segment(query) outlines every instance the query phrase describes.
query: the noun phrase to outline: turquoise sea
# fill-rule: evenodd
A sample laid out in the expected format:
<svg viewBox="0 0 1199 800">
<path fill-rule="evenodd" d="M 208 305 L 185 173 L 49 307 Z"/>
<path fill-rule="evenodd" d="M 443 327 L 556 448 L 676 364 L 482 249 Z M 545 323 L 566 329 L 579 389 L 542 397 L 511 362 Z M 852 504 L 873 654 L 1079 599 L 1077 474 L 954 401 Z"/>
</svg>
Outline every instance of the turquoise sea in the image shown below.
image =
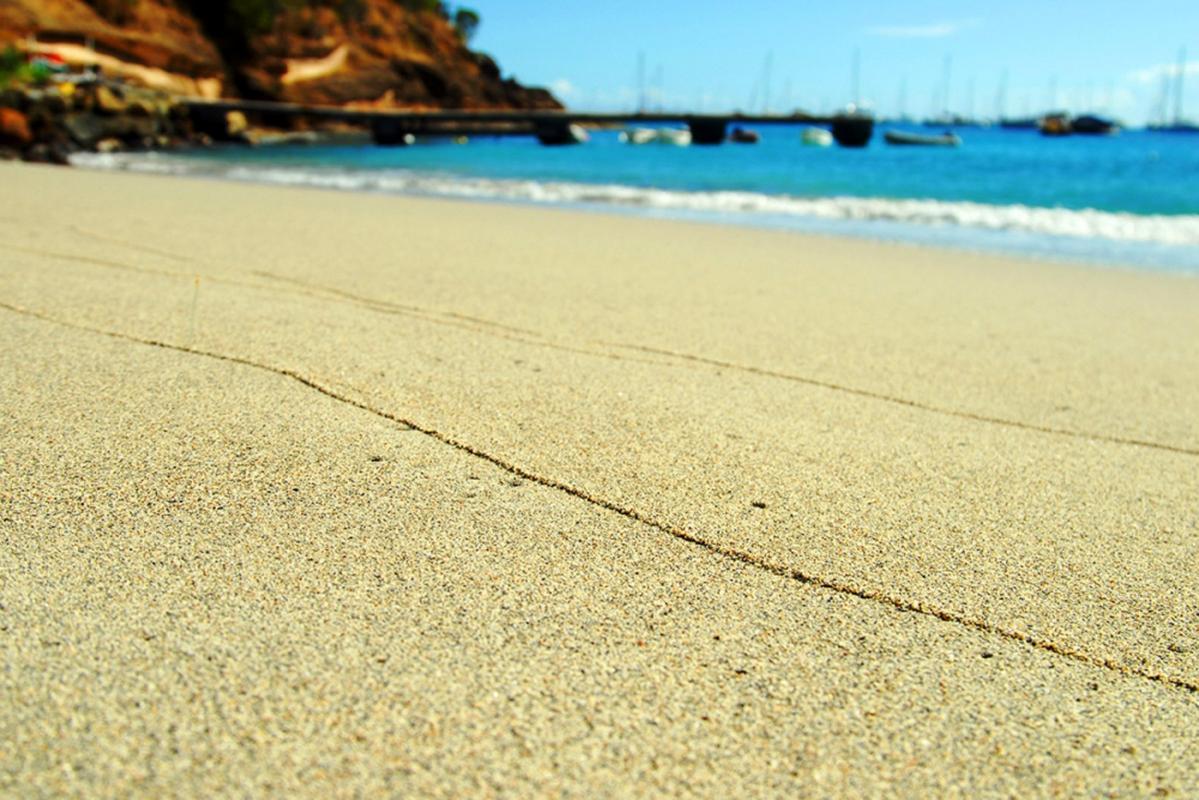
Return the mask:
<svg viewBox="0 0 1199 800">
<path fill-rule="evenodd" d="M 1199 274 L 1199 136 L 1130 130 L 1114 137 L 1045 138 L 1033 131 L 970 128 L 958 130 L 965 144 L 957 149 L 888 146 L 882 139 L 885 123 L 866 150 L 803 147 L 798 126 L 761 127 L 761 144 L 706 147 L 622 144 L 616 131 L 594 131 L 590 142 L 576 147 L 546 148 L 529 139 L 475 138 L 465 145 L 437 138 L 404 148 L 380 148 L 361 142 L 205 149 L 180 153 L 88 155 L 78 159 L 81 166 L 364 191 L 578 207 L 606 211 L 884 239 Z"/>
</svg>

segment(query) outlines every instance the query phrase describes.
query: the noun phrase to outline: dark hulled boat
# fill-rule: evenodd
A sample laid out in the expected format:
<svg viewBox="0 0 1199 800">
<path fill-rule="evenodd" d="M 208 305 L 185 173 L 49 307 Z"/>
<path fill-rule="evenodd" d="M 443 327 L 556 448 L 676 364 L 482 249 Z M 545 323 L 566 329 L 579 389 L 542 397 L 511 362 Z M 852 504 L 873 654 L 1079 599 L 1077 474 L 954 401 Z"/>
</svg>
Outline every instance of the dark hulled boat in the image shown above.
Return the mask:
<svg viewBox="0 0 1199 800">
<path fill-rule="evenodd" d="M 1072 120 L 1070 126 L 1073 133 L 1084 135 L 1102 135 L 1111 136 L 1120 133 L 1120 126 L 1112 120 L 1094 115 L 1083 115 Z"/>
<path fill-rule="evenodd" d="M 884 135 L 885 140 L 889 145 L 912 146 L 926 146 L 959 147 L 962 143 L 961 138 L 949 130 L 942 134 L 935 135 L 921 134 L 903 131 L 889 130 Z"/>
<path fill-rule="evenodd" d="M 729 140 L 734 143 L 745 144 L 757 144 L 760 140 L 760 136 L 758 132 L 753 130 L 739 127 L 734 127 L 729 136 Z"/>
<path fill-rule="evenodd" d="M 1001 129 L 1010 130 L 1036 130 L 1038 127 L 1039 120 L 1033 117 L 1027 118 L 1006 118 L 1001 120 L 999 124 Z"/>
</svg>

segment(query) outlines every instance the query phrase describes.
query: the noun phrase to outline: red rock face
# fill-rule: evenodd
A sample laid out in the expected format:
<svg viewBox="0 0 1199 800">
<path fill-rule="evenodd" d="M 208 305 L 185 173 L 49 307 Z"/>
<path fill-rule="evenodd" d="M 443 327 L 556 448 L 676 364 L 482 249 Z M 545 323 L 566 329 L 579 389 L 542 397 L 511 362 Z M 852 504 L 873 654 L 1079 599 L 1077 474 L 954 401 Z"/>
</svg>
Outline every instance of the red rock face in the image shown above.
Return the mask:
<svg viewBox="0 0 1199 800">
<path fill-rule="evenodd" d="M 173 0 L 137 0 L 131 3 L 97 3 L 95 8 L 82 0 L 3 0 L 0 4 L 0 45 L 34 35 L 41 41 L 83 43 L 89 40 L 101 51 L 122 59 L 193 77 L 216 77 L 224 74 L 225 66 L 217 49 L 204 35 L 196 21 Z M 125 9 L 122 14 L 105 17 L 96 10 L 109 7 Z"/>
<path fill-rule="evenodd" d="M 468 50 L 447 20 L 434 13 L 409 11 L 392 0 L 363 0 L 362 14 L 347 21 L 328 8 L 294 9 L 278 14 L 270 31 L 241 42 L 215 40 L 180 0 L 0 0 L 0 45 L 35 34 L 42 41 L 93 42 L 97 49 L 119 58 L 195 78 L 221 78 L 226 94 L 313 104 L 430 108 L 557 109 L 562 105 L 545 90 L 525 87 L 511 79 L 503 79 L 494 60 Z M 296 62 L 316 63 L 344 49 L 344 55 L 326 75 L 319 69 L 295 70 Z"/>
<path fill-rule="evenodd" d="M 408 11 L 391 0 L 366 0 L 364 14 L 355 21 L 344 21 L 329 9 L 300 9 L 278 16 L 273 31 L 252 41 L 252 56 L 241 68 L 249 92 L 301 103 L 323 104 L 368 103 L 384 107 L 472 108 L 484 109 L 529 108 L 559 109 L 562 105 L 545 90 L 531 89 L 502 78 L 498 67 L 490 57 L 470 51 L 447 21 L 434 13 Z M 343 69 L 319 78 L 292 83 L 282 82 L 290 63 L 297 59 L 321 59 L 344 45 L 348 50 Z"/>
<path fill-rule="evenodd" d="M 25 115 L 14 109 L 0 107 L 0 147 L 23 149 L 32 143 L 33 138 Z"/>
</svg>

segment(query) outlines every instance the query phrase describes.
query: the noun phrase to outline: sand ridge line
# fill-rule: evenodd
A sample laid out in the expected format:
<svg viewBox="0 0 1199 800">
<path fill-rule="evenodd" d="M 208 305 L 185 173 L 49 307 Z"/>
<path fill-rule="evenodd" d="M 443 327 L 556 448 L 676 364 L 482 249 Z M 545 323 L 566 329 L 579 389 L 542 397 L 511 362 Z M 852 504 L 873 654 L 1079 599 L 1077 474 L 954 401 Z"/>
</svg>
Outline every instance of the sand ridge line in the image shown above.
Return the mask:
<svg viewBox="0 0 1199 800">
<path fill-rule="evenodd" d="M 119 245 L 134 250 L 162 257 L 181 262 L 189 263 L 195 260 L 191 257 L 146 245 L 128 241 L 124 239 L 101 233 L 76 225 L 70 225 L 69 229 L 80 235 L 100 241 Z"/>
<path fill-rule="evenodd" d="M 825 389 L 941 415 L 1033 432 L 1103 443 L 1139 447 L 1190 456 L 1199 456 L 1199 449 L 1146 440 L 1053 427 L 939 406 L 883 393 L 789 373 L 640 344 L 595 341 L 601 347 L 638 351 L 694 364 L 723 368 Z M 259 270 L 250 273 L 292 286 L 284 291 L 316 299 L 331 299 L 352 304 L 378 313 L 398 315 L 529 345 L 612 360 L 646 364 L 653 366 L 675 366 L 667 361 L 644 359 L 555 342 L 537 332 L 528 332 L 533 338 L 505 333 L 501 329 L 526 332 L 522 329 L 450 311 L 441 311 L 380 300 Z M 185 272 L 136 266 L 99 258 L 32 248 L 0 242 L 0 246 L 21 252 L 120 270 L 184 279 L 200 278 L 213 282 L 270 292 L 282 289 L 278 286 L 195 272 Z M 484 326 L 501 330 L 488 330 Z"/>
<path fill-rule="evenodd" d="M 345 290 L 312 283 L 262 270 L 252 270 L 250 273 L 273 280 L 299 286 L 309 290 L 335 296 L 362 304 L 375 305 L 392 309 L 424 314 L 430 314 L 448 317 L 484 326 L 541 339 L 546 338 L 538 332 L 452 311 L 439 311 L 355 294 Z"/>
<path fill-rule="evenodd" d="M 635 357 L 615 352 L 606 352 L 554 342 L 535 333 L 530 337 L 504 332 L 504 328 L 517 331 L 521 329 L 450 311 L 442 311 L 378 300 L 257 270 L 248 272 L 293 286 L 281 286 L 276 283 L 262 283 L 192 271 L 183 271 L 133 265 L 107 259 L 29 247 L 0 241 L 0 246 L 16 251 L 38 256 L 74 262 L 111 269 L 183 280 L 203 279 L 208 282 L 253 289 L 270 293 L 284 292 L 309 298 L 347 303 L 378 313 L 396 315 L 519 343 L 611 360 L 670 367 L 676 365 L 669 361 Z"/>
<path fill-rule="evenodd" d="M 236 278 L 216 276 L 193 271 L 182 271 L 133 265 L 118 261 L 89 256 L 17 245 L 7 242 L 0 242 L 0 246 L 15 251 L 46 258 L 69 261 L 116 270 L 176 279 L 193 280 L 197 278 L 214 283 L 223 283 L 229 285 L 268 291 L 273 289 L 270 285 L 241 280 Z"/>
<path fill-rule="evenodd" d="M 614 342 L 594 341 L 600 347 L 639 351 L 692 363 L 725 368 L 831 390 L 898 405 L 922 411 L 1029 431 L 1090 441 L 1160 450 L 1184 455 L 1199 456 L 1199 450 L 1165 443 L 1047 426 L 935 405 L 874 391 L 788 373 L 645 345 Z M 499 338 L 570 352 L 622 360 L 620 355 L 555 342 L 543 333 L 451 311 L 438 311 L 374 298 L 261 270 L 253 270 L 249 273 L 305 289 L 306 296 L 332 295 L 380 312 L 407 313 L 447 324 L 432 317 L 448 317 L 533 337 L 533 341 L 517 337 L 494 334 Z M 662 366 L 670 365 L 660 361 L 625 358 L 634 362 Z M 97 236 L 122 244 L 120 240 Z M 94 235 L 76 227 L 79 232 Z"/>
<path fill-rule="evenodd" d="M 486 319 L 463 314 L 452 311 L 440 311 L 359 296 L 342 290 L 306 283 L 302 281 L 262 270 L 249 270 L 250 274 L 261 276 L 273 281 L 284 282 L 310 290 L 337 295 L 354 301 L 387 305 L 396 309 L 421 314 L 428 314 L 444 316 L 539 338 L 544 338 L 537 332 Z M 119 245 L 130 249 L 185 262 L 194 262 L 193 258 L 87 229 L 77 225 L 70 225 L 70 229 L 80 235 L 100 241 Z"/>
<path fill-rule="evenodd" d="M 431 310 L 358 295 L 344 290 L 324 286 L 255 269 L 251 273 L 301 287 L 305 295 L 325 299 L 333 299 L 352 304 L 378 313 L 404 315 L 475 333 L 482 333 L 491 337 L 539 347 L 612 360 L 671 367 L 675 365 L 668 361 L 633 357 L 618 353 L 595 350 L 554 341 L 537 332 L 528 332 L 528 336 L 523 329 L 450 311 Z"/>
<path fill-rule="evenodd" d="M 1192 456 L 1199 456 L 1199 450 L 1165 443 L 1058 428 L 939 406 L 870 390 L 774 370 L 643 345 L 612 342 L 597 342 L 601 345 L 650 353 L 701 364 L 779 379 L 912 408 L 926 412 L 1029 431 L 1090 441 L 1152 449 Z"/>
<path fill-rule="evenodd" d="M 717 555 L 774 575 L 817 588 L 888 606 L 899 611 L 914 613 L 1000 637 L 1083 664 L 1142 679 L 1171 688 L 1199 694 L 1199 682 L 1132 667 L 1101 656 L 1096 656 L 975 618 L 932 607 L 918 601 L 905 600 L 879 591 L 862 589 L 835 579 L 820 577 L 768 561 L 752 554 L 715 543 L 668 523 L 658 521 L 635 509 L 627 508 L 556 479 L 544 477 L 437 430 L 338 392 L 314 378 L 287 368 L 259 362 L 246 358 L 89 326 L 0 300 L 0 308 L 16 314 L 69 328 L 120 340 L 245 366 L 289 378 L 327 397 L 394 423 L 407 430 L 418 432 L 457 450 L 485 461 L 515 476 L 566 494 L 644 525 Z"/>
</svg>

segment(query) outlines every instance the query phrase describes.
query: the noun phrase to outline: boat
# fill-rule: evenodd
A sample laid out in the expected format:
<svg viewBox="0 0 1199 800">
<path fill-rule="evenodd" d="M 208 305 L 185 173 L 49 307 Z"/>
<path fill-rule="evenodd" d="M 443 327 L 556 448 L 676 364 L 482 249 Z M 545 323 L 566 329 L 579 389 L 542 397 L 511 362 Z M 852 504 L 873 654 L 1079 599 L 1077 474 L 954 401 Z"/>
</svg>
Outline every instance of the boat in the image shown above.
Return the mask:
<svg viewBox="0 0 1199 800">
<path fill-rule="evenodd" d="M 678 146 L 687 146 L 691 144 L 692 137 L 690 130 L 683 128 L 633 128 L 620 132 L 620 142 L 633 145 L 662 144 Z"/>
<path fill-rule="evenodd" d="M 622 143 L 634 145 L 641 145 L 653 143 L 657 137 L 657 131 L 650 128 L 633 128 L 621 132 L 619 138 Z"/>
<path fill-rule="evenodd" d="M 1071 129 L 1073 133 L 1085 135 L 1105 135 L 1109 136 L 1118 135 L 1121 129 L 1119 125 L 1113 121 L 1105 118 L 1093 115 L 1085 115 L 1073 119 L 1071 123 Z"/>
<path fill-rule="evenodd" d="M 1172 124 L 1155 124 L 1147 126 L 1147 130 L 1164 133 L 1183 133 L 1192 134 L 1199 133 L 1199 123 L 1195 123 L 1187 121 L 1180 121 Z"/>
<path fill-rule="evenodd" d="M 1182 134 L 1194 134 L 1199 133 L 1199 122 L 1188 119 L 1183 115 L 1184 80 L 1187 73 L 1187 63 L 1185 47 L 1179 54 L 1178 68 L 1174 71 L 1173 87 L 1175 100 L 1173 120 L 1169 121 L 1166 107 L 1171 87 L 1171 81 L 1168 76 L 1164 77 L 1162 98 L 1161 117 L 1160 122 L 1148 125 L 1147 129 L 1154 132 Z"/>
<path fill-rule="evenodd" d="M 565 146 L 581 144 L 588 142 L 590 137 L 586 129 L 578 124 L 573 123 L 564 126 L 550 125 L 538 130 L 536 135 L 542 145 L 553 146 Z"/>
<path fill-rule="evenodd" d="M 568 127 L 568 131 L 570 143 L 577 144 L 582 144 L 587 143 L 590 139 L 590 135 L 586 129 L 580 125 L 571 123 Z"/>
<path fill-rule="evenodd" d="M 827 129 L 815 127 L 807 127 L 801 133 L 801 141 L 803 145 L 817 147 L 827 147 L 831 146 L 834 140 L 831 132 Z"/>
<path fill-rule="evenodd" d="M 757 144 L 760 140 L 760 136 L 758 132 L 753 130 L 739 127 L 734 127 L 729 136 L 729 140 L 734 143 L 747 144 Z"/>
<path fill-rule="evenodd" d="M 1042 118 L 1039 124 L 1039 128 L 1042 135 L 1054 137 L 1066 136 L 1070 135 L 1074 132 L 1070 116 L 1064 113 L 1051 113 Z"/>
<path fill-rule="evenodd" d="M 844 111 L 834 116 L 831 122 L 831 130 L 834 140 L 843 147 L 858 148 L 863 148 L 868 146 L 873 135 L 875 124 L 874 115 L 865 108 L 859 106 L 855 103 L 848 104 Z"/>
<path fill-rule="evenodd" d="M 954 113 L 945 112 L 945 113 L 928 118 L 921 122 L 922 127 L 945 129 L 957 127 L 975 127 L 976 123 L 965 117 Z"/>
<path fill-rule="evenodd" d="M 890 130 L 885 133 L 884 138 L 887 143 L 893 145 L 959 147 L 962 143 L 962 139 L 950 130 L 938 135 L 932 135 L 920 134 L 903 131 Z"/>
<path fill-rule="evenodd" d="M 656 131 L 656 142 L 660 144 L 676 146 L 689 146 L 692 142 L 692 135 L 689 129 L 685 128 L 661 128 Z"/>
<path fill-rule="evenodd" d="M 1033 117 L 1025 118 L 1005 118 L 1001 119 L 999 124 L 1000 128 L 1007 130 L 1035 130 L 1038 128 L 1039 120 Z"/>
</svg>

